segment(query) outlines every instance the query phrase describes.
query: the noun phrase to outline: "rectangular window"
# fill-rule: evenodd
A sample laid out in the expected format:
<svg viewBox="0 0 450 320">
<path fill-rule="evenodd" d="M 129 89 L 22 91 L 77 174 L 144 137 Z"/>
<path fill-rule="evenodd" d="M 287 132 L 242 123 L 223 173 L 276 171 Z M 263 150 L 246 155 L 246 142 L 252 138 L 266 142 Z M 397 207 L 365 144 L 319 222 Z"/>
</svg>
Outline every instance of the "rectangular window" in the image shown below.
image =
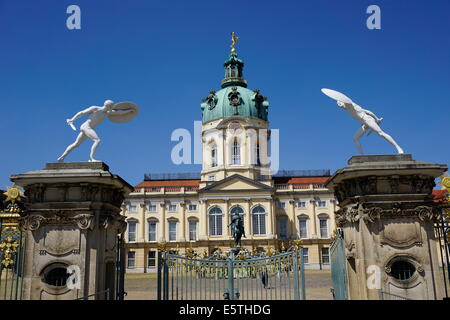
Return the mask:
<svg viewBox="0 0 450 320">
<path fill-rule="evenodd" d="M 326 201 L 317 201 L 316 203 L 318 208 L 321 208 L 326 207 Z"/>
<path fill-rule="evenodd" d="M 173 212 L 177 210 L 177 205 L 175 204 L 169 204 L 168 209 L 169 212 Z"/>
<path fill-rule="evenodd" d="M 188 209 L 190 211 L 197 211 L 197 204 L 189 204 Z"/>
<path fill-rule="evenodd" d="M 222 216 L 220 215 L 210 215 L 209 220 L 210 226 L 209 224 L 210 230 L 210 235 L 214 236 L 218 236 L 222 235 Z"/>
<path fill-rule="evenodd" d="M 177 239 L 177 232 L 176 228 L 177 224 L 176 222 L 169 222 L 169 241 L 176 241 Z"/>
<path fill-rule="evenodd" d="M 307 238 L 308 237 L 307 224 L 307 220 L 305 219 L 299 219 L 299 234 L 301 239 Z"/>
<path fill-rule="evenodd" d="M 135 252 L 131 251 L 128 252 L 127 267 L 130 268 L 134 268 L 135 266 Z"/>
<path fill-rule="evenodd" d="M 328 238 L 328 220 L 326 219 L 321 219 L 319 220 L 320 224 L 320 232 L 321 238 Z"/>
<path fill-rule="evenodd" d="M 265 214 L 253 214 L 253 234 L 256 235 L 262 235 L 266 234 L 265 221 Z"/>
<path fill-rule="evenodd" d="M 135 242 L 136 240 L 136 222 L 129 222 L 128 225 L 128 241 L 131 242 Z"/>
<path fill-rule="evenodd" d="M 149 251 L 148 254 L 148 265 L 149 269 L 151 267 L 156 267 L 156 251 Z"/>
<path fill-rule="evenodd" d="M 304 201 L 298 201 L 297 204 L 297 208 L 303 209 L 306 208 L 306 202 Z"/>
<path fill-rule="evenodd" d="M 148 207 L 148 211 L 151 212 L 155 212 L 157 211 L 157 207 L 156 204 L 149 204 Z"/>
<path fill-rule="evenodd" d="M 302 248 L 302 254 L 303 262 L 306 264 L 310 263 L 309 262 L 309 258 L 308 253 L 309 255 L 308 248 Z"/>
<path fill-rule="evenodd" d="M 129 205 L 128 210 L 130 213 L 136 213 L 137 211 L 137 205 Z"/>
<path fill-rule="evenodd" d="M 156 223 L 154 222 L 150 222 L 149 225 L 149 238 L 148 236 L 149 241 L 154 242 L 156 241 Z"/>
<path fill-rule="evenodd" d="M 189 224 L 189 240 L 192 241 L 196 241 L 197 239 L 197 222 L 193 221 L 190 221 Z"/>
<path fill-rule="evenodd" d="M 322 263 L 325 264 L 329 264 L 330 262 L 329 252 L 329 248 L 323 248 L 321 249 L 322 253 Z"/>
<path fill-rule="evenodd" d="M 287 219 L 280 219 L 278 220 L 279 234 L 279 238 L 282 239 L 287 239 Z"/>
</svg>

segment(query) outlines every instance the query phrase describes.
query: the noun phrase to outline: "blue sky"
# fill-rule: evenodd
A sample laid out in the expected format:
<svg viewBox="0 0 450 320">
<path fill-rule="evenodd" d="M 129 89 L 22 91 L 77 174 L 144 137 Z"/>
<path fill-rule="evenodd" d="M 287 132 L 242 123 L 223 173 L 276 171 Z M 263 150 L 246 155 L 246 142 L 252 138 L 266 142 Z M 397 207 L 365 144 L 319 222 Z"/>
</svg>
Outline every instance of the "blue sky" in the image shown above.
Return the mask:
<svg viewBox="0 0 450 320">
<path fill-rule="evenodd" d="M 270 100 L 269 118 L 271 128 L 280 129 L 280 169 L 339 169 L 356 151 L 351 139 L 359 124 L 319 91 L 324 87 L 345 92 L 357 103 L 384 118 L 382 128 L 417 160 L 449 164 L 450 152 L 448 142 L 450 75 L 450 2 L 446 0 L 424 1 L 377 0 L 239 1 L 200 1 L 98 0 L 44 1 L 0 0 L 0 78 L 1 130 L 0 189 L 10 184 L 9 175 L 43 168 L 46 162 L 53 162 L 77 136 L 64 121 L 86 106 L 102 104 L 105 99 L 135 102 L 140 108 L 140 114 L 133 122 L 118 124 L 106 121 L 99 126 L 97 131 L 102 140 L 96 157 L 109 164 L 111 170 L 133 184 L 140 183 L 145 172 L 193 172 L 201 170 L 199 165 L 173 165 L 169 156 L 175 143 L 170 140 L 172 131 L 178 127 L 193 131 L 194 120 L 201 120 L 200 103 L 211 89 L 219 90 L 223 72 L 223 63 L 229 54 L 230 32 L 235 31 L 239 37 L 237 52 L 245 62 L 244 75 L 251 89 L 258 88 Z M 395 153 L 393 147 L 375 135 L 361 138 L 366 154 Z M 81 30 L 68 30 L 66 9 L 71 3 L 81 7 Z M 381 7 L 381 30 L 368 30 L 366 9 L 371 3 Z M 66 161 L 87 161 L 91 142 L 87 141 L 69 156 Z"/>
</svg>

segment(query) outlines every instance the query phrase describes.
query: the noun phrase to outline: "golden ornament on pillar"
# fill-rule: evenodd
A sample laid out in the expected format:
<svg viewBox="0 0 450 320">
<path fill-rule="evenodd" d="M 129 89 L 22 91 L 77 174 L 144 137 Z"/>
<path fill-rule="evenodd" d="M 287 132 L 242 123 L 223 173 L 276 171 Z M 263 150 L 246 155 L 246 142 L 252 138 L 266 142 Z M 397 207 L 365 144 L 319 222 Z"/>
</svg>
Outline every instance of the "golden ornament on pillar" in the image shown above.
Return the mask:
<svg viewBox="0 0 450 320">
<path fill-rule="evenodd" d="M 14 184 L 12 187 L 7 187 L 7 191 L 3 194 L 7 197 L 6 201 L 8 202 L 9 201 L 13 203 L 17 202 L 15 201 L 20 201 L 20 199 L 23 194 L 21 190 Z"/>
</svg>

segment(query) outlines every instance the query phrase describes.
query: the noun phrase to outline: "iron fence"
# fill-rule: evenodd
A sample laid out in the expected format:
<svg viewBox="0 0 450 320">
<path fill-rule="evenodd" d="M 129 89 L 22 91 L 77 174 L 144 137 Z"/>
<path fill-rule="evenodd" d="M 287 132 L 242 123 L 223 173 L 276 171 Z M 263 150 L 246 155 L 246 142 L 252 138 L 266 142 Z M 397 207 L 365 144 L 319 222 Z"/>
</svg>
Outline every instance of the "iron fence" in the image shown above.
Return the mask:
<svg viewBox="0 0 450 320">
<path fill-rule="evenodd" d="M 202 259 L 194 259 L 168 253 L 159 252 L 158 275 L 158 300 L 224 300 L 293 300 L 306 299 L 303 261 L 297 251 L 280 253 L 274 256 L 239 260 L 230 259 L 224 260 Z"/>
</svg>

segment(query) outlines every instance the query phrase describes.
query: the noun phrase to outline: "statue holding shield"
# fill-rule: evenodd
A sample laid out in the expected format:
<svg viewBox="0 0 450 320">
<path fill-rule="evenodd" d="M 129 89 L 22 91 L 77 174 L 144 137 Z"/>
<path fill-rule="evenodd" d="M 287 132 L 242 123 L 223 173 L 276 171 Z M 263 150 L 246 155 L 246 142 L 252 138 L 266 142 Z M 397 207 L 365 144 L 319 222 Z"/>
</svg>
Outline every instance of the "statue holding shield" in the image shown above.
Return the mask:
<svg viewBox="0 0 450 320">
<path fill-rule="evenodd" d="M 110 100 L 106 100 L 103 106 L 92 106 L 75 114 L 75 116 L 66 120 L 67 124 L 71 126 L 72 129 L 76 131 L 76 128 L 73 124 L 74 121 L 85 115 L 89 115 L 89 117 L 80 127 L 80 131 L 74 143 L 68 146 L 62 155 L 58 159 L 59 162 L 63 162 L 67 155 L 81 144 L 87 138 L 91 139 L 93 142 L 91 149 L 89 162 L 98 162 L 100 161 L 93 158 L 100 142 L 100 139 L 94 129 L 107 117 L 113 122 L 121 123 L 131 121 L 138 114 L 138 108 L 134 103 L 128 102 L 124 102 L 116 104 Z"/>
</svg>

